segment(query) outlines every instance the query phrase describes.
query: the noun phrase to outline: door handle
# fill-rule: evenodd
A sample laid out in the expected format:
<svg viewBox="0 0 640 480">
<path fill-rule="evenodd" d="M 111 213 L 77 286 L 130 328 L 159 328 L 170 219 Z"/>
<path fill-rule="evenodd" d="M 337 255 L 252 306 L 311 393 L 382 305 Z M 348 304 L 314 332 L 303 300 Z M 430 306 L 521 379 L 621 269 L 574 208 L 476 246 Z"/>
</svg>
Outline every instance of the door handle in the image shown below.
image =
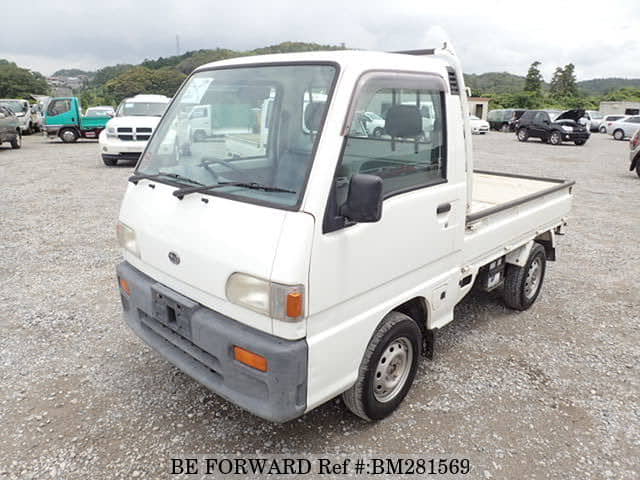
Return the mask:
<svg viewBox="0 0 640 480">
<path fill-rule="evenodd" d="M 440 215 L 449 212 L 451 209 L 451 203 L 447 203 L 449 202 L 438 205 L 436 211 L 437 215 Z"/>
</svg>

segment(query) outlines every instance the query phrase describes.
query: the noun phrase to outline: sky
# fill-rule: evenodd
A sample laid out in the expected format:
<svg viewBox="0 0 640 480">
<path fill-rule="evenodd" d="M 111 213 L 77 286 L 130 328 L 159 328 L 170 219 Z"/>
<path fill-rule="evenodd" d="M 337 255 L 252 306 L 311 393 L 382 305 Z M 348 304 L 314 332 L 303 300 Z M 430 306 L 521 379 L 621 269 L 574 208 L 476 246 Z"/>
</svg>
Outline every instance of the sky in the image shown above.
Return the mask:
<svg viewBox="0 0 640 480">
<path fill-rule="evenodd" d="M 538 0 L 523 2 L 508 0 L 439 1 L 425 0 L 324 0 L 320 2 L 292 0 L 246 0 L 222 2 L 218 0 L 107 0 L 97 3 L 84 0 L 31 0 L 27 2 L 12 2 L 2 10 L 0 34 L 0 57 L 48 75 L 61 68 L 78 68 L 89 70 L 120 63 L 138 63 L 144 59 L 175 55 L 177 34 L 180 39 L 180 52 L 217 47 L 244 50 L 290 41 L 304 41 L 338 45 L 344 43 L 351 48 L 378 50 L 418 49 L 439 46 L 446 39 L 454 46 L 467 73 L 502 71 L 524 75 L 532 62 L 539 59 L 544 79 L 549 81 L 556 67 L 574 62 L 578 80 L 616 76 L 640 78 L 640 0 L 578 1 Z M 10 0 L 0 0 L 0 5 Z"/>
</svg>

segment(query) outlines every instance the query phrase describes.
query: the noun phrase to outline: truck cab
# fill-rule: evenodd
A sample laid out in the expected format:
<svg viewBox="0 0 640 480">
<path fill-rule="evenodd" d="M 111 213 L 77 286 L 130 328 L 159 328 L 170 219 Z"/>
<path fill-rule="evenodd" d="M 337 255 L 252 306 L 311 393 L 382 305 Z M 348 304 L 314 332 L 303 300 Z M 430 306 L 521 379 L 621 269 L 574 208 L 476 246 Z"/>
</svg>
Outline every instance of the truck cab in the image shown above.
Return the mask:
<svg viewBox="0 0 640 480">
<path fill-rule="evenodd" d="M 125 320 L 134 332 L 161 355 L 219 395 L 265 419 L 280 422 L 296 418 L 340 394 L 349 410 L 370 421 L 384 418 L 398 408 L 412 384 L 420 358 L 433 356 L 438 330 L 453 320 L 454 307 L 475 285 L 485 290 L 503 288 L 505 304 L 518 311 L 531 307 L 540 293 L 547 261 L 555 259 L 556 237 L 562 233 L 571 204 L 571 181 L 473 170 L 471 135 L 462 68 L 450 48 L 400 53 L 349 51 L 302 53 L 239 58 L 201 66 L 189 77 L 168 108 L 129 181 L 116 227 L 124 259 L 116 269 Z M 221 125 L 233 125 L 249 119 L 269 98 L 272 104 L 263 151 L 240 155 L 229 148 L 229 142 L 242 133 L 230 130 L 222 138 L 203 142 L 184 136 L 184 121 L 197 105 L 217 111 Z M 362 125 L 361 112 L 374 112 L 384 119 L 384 134 L 370 137 Z M 432 129 L 424 135 L 424 104 L 428 104 Z"/>
<path fill-rule="evenodd" d="M 111 117 L 107 115 L 85 116 L 82 115 L 82 107 L 80 101 L 77 97 L 56 97 L 50 99 L 46 109 L 44 125 L 45 135 L 50 138 L 59 138 L 66 143 L 75 143 L 79 138 L 97 139 L 100 133 L 104 128 Z"/>
</svg>

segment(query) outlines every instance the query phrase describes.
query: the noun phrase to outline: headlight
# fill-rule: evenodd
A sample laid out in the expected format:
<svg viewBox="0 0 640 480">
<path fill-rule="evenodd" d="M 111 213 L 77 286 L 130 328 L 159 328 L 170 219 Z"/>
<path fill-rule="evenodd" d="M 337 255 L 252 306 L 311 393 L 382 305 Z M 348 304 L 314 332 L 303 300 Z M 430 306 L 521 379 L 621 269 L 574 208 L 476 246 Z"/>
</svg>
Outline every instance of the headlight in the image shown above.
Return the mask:
<svg viewBox="0 0 640 480">
<path fill-rule="evenodd" d="M 573 127 L 569 126 L 562 126 L 561 128 L 566 132 L 571 132 L 573 131 Z"/>
<path fill-rule="evenodd" d="M 108 138 L 114 138 L 118 135 L 116 135 L 116 130 L 114 127 L 111 127 L 107 128 L 107 134 L 106 134 Z"/>
<path fill-rule="evenodd" d="M 116 228 L 118 243 L 121 248 L 128 251 L 140 259 L 140 253 L 137 246 L 135 231 L 131 228 L 119 221 Z"/>
<path fill-rule="evenodd" d="M 15 114 L 18 117 L 24 117 L 25 115 L 25 113 L 23 112 L 19 112 Z"/>
<path fill-rule="evenodd" d="M 226 285 L 226 295 L 230 302 L 240 305 L 275 319 L 286 321 L 298 321 L 304 314 L 304 287 L 300 285 L 284 285 L 241 273 L 234 273 L 229 278 Z"/>
</svg>

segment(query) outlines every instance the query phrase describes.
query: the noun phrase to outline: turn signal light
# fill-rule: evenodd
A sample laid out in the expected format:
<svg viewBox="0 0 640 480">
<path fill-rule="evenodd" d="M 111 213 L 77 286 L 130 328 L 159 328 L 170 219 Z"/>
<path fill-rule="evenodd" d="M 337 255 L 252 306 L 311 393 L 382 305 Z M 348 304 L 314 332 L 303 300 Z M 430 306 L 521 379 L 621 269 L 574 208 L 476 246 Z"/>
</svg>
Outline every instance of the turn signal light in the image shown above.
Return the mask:
<svg viewBox="0 0 640 480">
<path fill-rule="evenodd" d="M 303 294 L 299 291 L 288 293 L 287 298 L 287 317 L 296 318 L 302 316 L 304 311 L 303 306 Z"/>
<path fill-rule="evenodd" d="M 131 295 L 131 289 L 126 279 L 122 278 L 120 278 L 119 281 L 120 286 L 123 291 L 128 295 Z"/>
<path fill-rule="evenodd" d="M 268 362 L 266 358 L 248 350 L 238 346 L 234 346 L 234 356 L 236 360 L 251 367 L 264 372 L 268 371 Z"/>
</svg>

